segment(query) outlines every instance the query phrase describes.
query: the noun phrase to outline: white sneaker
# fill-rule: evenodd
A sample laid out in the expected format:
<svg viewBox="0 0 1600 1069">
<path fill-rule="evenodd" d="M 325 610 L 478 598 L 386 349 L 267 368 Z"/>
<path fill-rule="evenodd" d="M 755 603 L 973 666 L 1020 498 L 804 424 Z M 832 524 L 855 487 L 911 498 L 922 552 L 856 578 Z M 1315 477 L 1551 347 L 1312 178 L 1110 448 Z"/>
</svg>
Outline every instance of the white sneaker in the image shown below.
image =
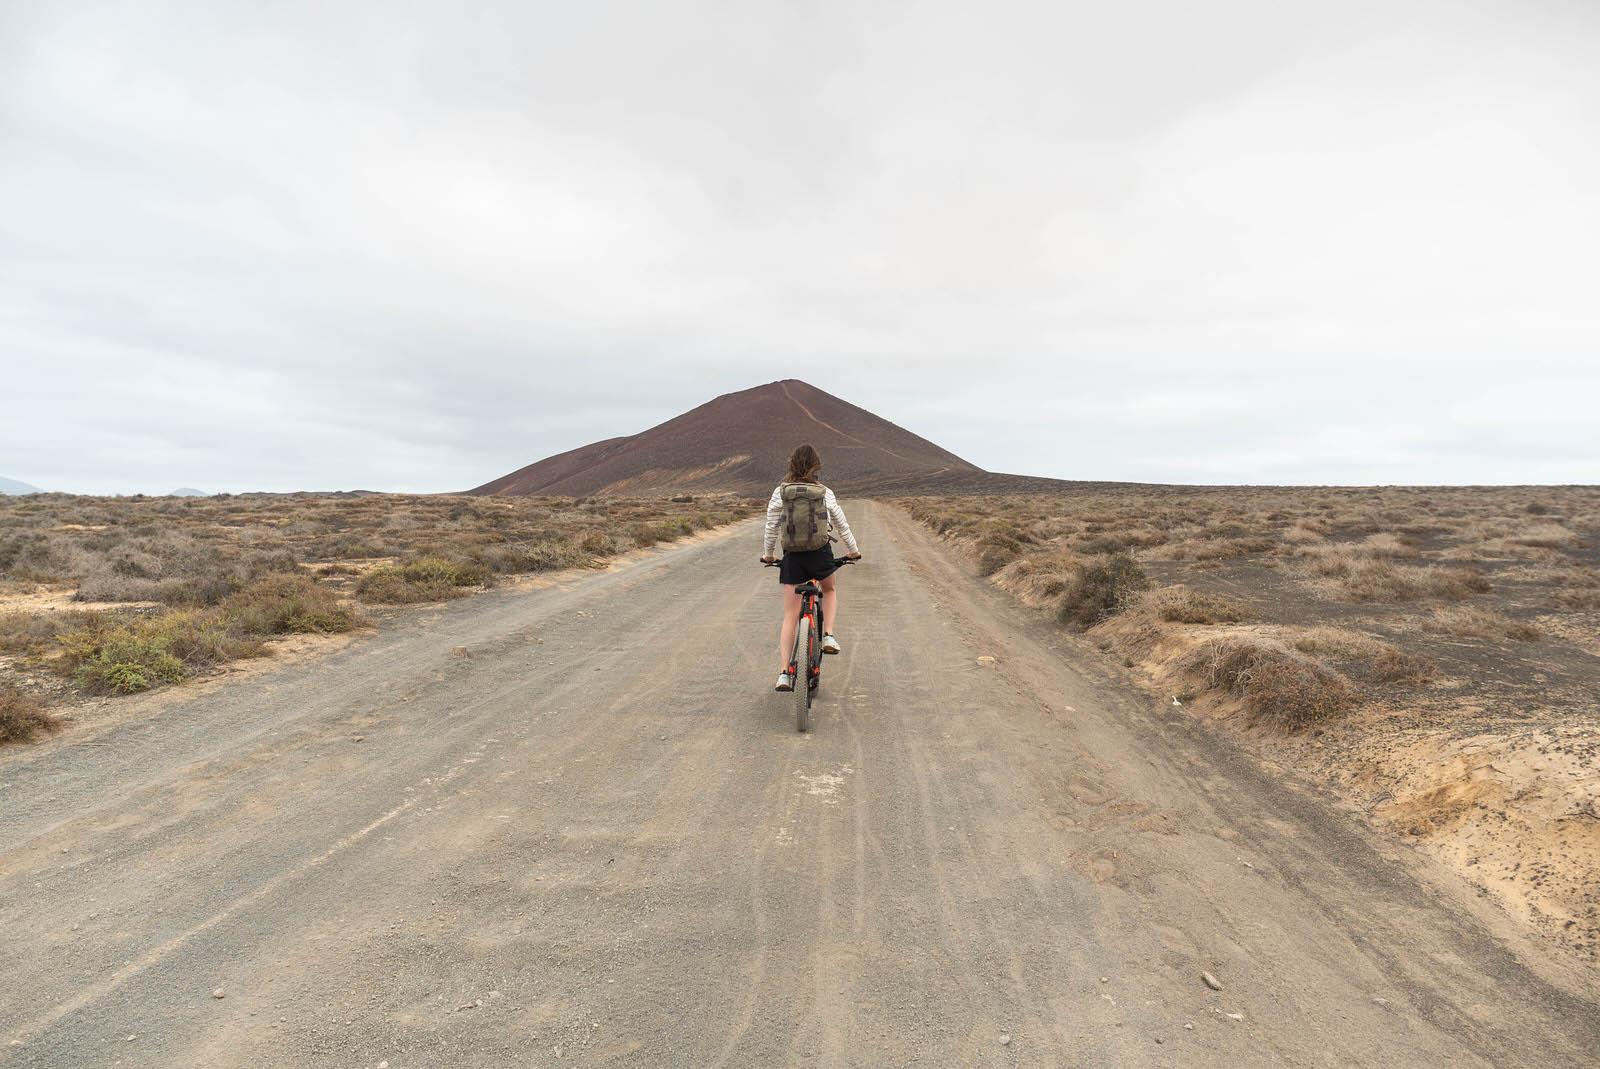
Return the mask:
<svg viewBox="0 0 1600 1069">
<path fill-rule="evenodd" d="M 778 677 L 775 687 L 775 691 L 793 691 L 793 684 L 791 678 L 788 672 L 782 672 Z"/>
<path fill-rule="evenodd" d="M 838 654 L 842 652 L 840 645 L 832 635 L 824 635 L 822 642 L 821 652 L 825 654 Z"/>
</svg>

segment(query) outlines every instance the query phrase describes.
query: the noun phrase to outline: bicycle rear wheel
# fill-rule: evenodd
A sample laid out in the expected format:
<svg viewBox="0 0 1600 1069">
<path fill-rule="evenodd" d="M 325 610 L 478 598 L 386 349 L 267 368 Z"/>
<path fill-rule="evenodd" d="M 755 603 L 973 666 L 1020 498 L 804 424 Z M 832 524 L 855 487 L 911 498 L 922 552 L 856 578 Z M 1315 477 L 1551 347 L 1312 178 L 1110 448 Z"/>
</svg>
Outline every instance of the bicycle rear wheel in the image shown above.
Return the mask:
<svg viewBox="0 0 1600 1069">
<path fill-rule="evenodd" d="M 800 618 L 796 631 L 796 642 L 794 660 L 796 670 L 793 682 L 797 731 L 803 733 L 809 731 L 809 712 L 811 692 L 811 676 L 814 659 L 817 653 L 816 627 L 812 615 L 806 614 Z"/>
</svg>

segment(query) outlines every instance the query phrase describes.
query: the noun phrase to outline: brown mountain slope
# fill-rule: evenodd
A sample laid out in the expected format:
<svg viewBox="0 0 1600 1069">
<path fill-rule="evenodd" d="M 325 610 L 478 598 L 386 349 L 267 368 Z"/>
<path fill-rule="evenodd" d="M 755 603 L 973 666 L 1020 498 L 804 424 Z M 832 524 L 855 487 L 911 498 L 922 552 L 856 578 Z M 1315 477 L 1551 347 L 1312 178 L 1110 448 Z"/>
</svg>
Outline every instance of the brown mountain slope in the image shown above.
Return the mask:
<svg viewBox="0 0 1600 1069">
<path fill-rule="evenodd" d="M 988 473 L 923 438 L 843 400 L 800 381 L 790 379 L 722 396 L 640 434 L 605 440 L 541 460 L 470 491 L 477 494 L 553 495 L 639 494 L 679 491 L 722 491 L 766 495 L 782 475 L 789 451 L 802 442 L 810 442 L 824 455 L 824 479 L 856 494 L 864 491 L 891 492 L 902 487 L 937 485 L 944 476 L 987 477 Z"/>
</svg>

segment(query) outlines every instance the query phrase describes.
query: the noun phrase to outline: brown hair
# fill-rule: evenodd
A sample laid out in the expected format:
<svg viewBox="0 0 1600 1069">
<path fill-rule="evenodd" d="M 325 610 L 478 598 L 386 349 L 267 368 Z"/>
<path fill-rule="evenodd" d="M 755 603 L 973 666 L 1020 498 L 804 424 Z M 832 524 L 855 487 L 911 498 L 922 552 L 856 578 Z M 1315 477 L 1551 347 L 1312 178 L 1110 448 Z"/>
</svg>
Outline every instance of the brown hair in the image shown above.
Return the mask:
<svg viewBox="0 0 1600 1069">
<path fill-rule="evenodd" d="M 822 466 L 822 460 L 816 449 L 811 444 L 803 444 L 794 450 L 789 459 L 786 482 L 796 482 L 817 483 L 816 475 Z"/>
</svg>

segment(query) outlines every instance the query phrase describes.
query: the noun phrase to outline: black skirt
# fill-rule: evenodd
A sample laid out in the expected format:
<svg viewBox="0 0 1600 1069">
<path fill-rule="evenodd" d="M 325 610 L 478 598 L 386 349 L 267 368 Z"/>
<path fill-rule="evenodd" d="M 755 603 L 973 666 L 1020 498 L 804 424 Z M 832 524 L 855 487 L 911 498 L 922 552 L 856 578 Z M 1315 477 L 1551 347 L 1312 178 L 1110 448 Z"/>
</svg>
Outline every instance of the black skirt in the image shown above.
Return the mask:
<svg viewBox="0 0 1600 1069">
<path fill-rule="evenodd" d="M 810 551 L 786 551 L 781 559 L 779 570 L 779 582 L 784 585 L 797 585 L 807 580 L 819 580 L 827 578 L 840 566 L 833 554 L 831 545 Z"/>
</svg>

